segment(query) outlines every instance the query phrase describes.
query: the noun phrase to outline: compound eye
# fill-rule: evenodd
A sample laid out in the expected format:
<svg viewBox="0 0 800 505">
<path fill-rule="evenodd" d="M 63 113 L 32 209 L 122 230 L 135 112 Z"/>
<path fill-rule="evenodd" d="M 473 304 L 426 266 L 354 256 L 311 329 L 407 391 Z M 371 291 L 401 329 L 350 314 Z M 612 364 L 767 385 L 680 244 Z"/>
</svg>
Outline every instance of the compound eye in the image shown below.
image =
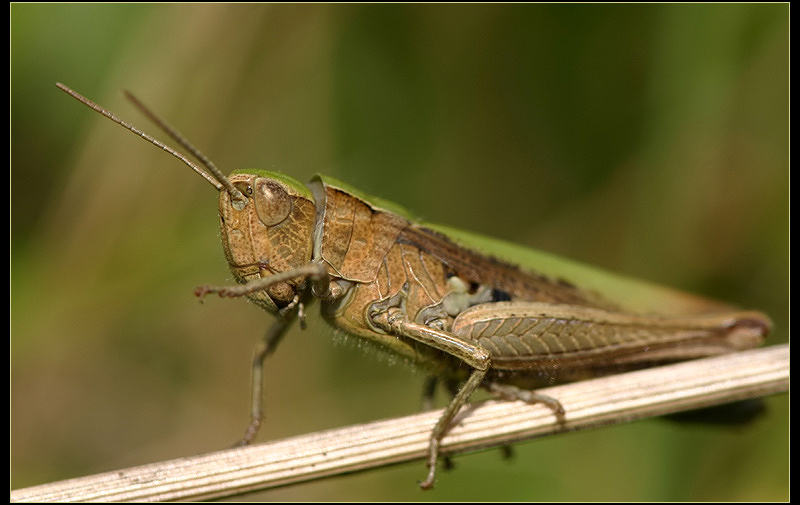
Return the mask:
<svg viewBox="0 0 800 505">
<path fill-rule="evenodd" d="M 261 222 L 267 226 L 274 226 L 284 221 L 290 214 L 292 207 L 292 200 L 290 196 L 282 186 L 273 180 L 264 178 L 259 178 L 255 180 L 253 191 L 253 195 L 256 211 Z"/>
</svg>

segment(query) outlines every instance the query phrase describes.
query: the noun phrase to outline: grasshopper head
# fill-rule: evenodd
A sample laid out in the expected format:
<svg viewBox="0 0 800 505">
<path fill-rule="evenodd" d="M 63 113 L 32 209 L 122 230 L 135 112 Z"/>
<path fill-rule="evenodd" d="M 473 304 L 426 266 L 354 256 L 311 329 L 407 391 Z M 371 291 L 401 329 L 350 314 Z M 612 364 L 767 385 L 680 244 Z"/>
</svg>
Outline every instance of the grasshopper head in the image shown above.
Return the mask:
<svg viewBox="0 0 800 505">
<path fill-rule="evenodd" d="M 298 181 L 279 173 L 253 170 L 247 171 L 234 171 L 229 178 L 232 185 L 244 195 L 244 199 L 236 199 L 227 191 L 220 191 L 219 212 L 223 246 L 231 269 L 237 281 L 243 283 L 306 265 L 312 260 L 312 238 L 315 222 L 315 203 L 310 191 Z M 290 303 L 295 296 L 301 279 L 276 284 L 263 291 L 248 295 L 252 300 L 266 309 L 274 312 Z"/>
<path fill-rule="evenodd" d="M 187 141 L 180 133 L 151 111 L 131 94 L 126 92 L 128 98 L 175 141 L 191 153 L 205 168 L 200 167 L 180 153 L 61 83 L 57 83 L 58 87 L 97 112 L 179 159 L 216 188 L 220 192 L 219 209 L 223 245 L 227 259 L 237 281 L 242 283 L 306 265 L 311 261 L 315 220 L 315 204 L 311 192 L 298 181 L 279 173 L 263 171 L 236 171 L 228 178 L 199 150 Z M 273 312 L 288 305 L 296 296 L 300 279 L 274 284 L 264 291 L 248 295 L 251 300 Z"/>
</svg>

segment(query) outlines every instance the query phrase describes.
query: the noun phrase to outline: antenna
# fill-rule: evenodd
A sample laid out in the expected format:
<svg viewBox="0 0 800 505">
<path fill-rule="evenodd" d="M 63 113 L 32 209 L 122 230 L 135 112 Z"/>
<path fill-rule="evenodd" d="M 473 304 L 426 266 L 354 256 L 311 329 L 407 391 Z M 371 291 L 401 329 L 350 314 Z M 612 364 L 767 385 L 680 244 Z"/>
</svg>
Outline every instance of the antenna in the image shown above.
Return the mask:
<svg viewBox="0 0 800 505">
<path fill-rule="evenodd" d="M 229 193 L 233 202 L 238 202 L 243 206 L 247 198 L 237 189 L 233 185 L 228 179 L 205 155 L 186 140 L 180 133 L 158 117 L 129 92 L 125 91 L 125 95 L 146 115 L 172 138 L 199 160 L 207 168 L 207 172 L 193 162 L 184 155 L 151 136 L 129 123 L 119 118 L 113 113 L 78 93 L 62 83 L 56 83 L 56 86 L 87 106 L 147 141 L 172 155 L 180 160 L 215 187 L 219 191 L 225 190 Z"/>
</svg>

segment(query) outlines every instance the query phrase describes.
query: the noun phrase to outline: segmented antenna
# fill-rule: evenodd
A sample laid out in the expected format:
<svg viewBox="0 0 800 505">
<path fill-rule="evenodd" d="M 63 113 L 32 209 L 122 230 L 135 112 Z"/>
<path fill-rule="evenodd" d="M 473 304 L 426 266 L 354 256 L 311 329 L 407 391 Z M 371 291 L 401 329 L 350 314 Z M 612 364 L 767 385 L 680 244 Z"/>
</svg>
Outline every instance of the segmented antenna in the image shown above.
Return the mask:
<svg viewBox="0 0 800 505">
<path fill-rule="evenodd" d="M 56 86 L 87 106 L 147 141 L 172 155 L 180 160 L 210 183 L 219 191 L 224 190 L 230 194 L 232 200 L 243 204 L 247 199 L 210 160 L 200 151 L 188 142 L 178 131 L 171 127 L 152 112 L 130 93 L 125 91 L 126 97 L 132 101 L 135 105 L 174 140 L 187 150 L 205 166 L 208 172 L 199 167 L 184 155 L 168 146 L 129 123 L 116 116 L 116 115 L 61 83 L 56 83 Z"/>
</svg>

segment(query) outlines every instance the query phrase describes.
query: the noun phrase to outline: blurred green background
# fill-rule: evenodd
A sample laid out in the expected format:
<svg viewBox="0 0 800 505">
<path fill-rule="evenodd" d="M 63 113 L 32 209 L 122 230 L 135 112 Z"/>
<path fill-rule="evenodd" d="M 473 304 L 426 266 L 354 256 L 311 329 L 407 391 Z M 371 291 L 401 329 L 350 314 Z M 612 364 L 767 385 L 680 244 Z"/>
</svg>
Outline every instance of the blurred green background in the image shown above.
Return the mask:
<svg viewBox="0 0 800 505">
<path fill-rule="evenodd" d="M 156 130 L 120 94 L 128 88 L 185 134 L 225 171 L 249 167 L 280 170 L 303 181 L 320 171 L 408 207 L 425 219 L 495 236 L 617 271 L 766 311 L 777 324 L 769 343 L 789 341 L 789 4 L 688 5 L 40 5 L 10 5 L 10 296 L 10 488 L 15 488 L 225 448 L 238 438 L 248 422 L 250 351 L 272 317 L 245 301 L 210 298 L 200 305 L 191 293 L 197 284 L 231 282 L 219 241 L 215 190 L 180 163 L 74 101 L 53 85 L 62 81 L 154 134 Z M 686 426 L 651 420 L 520 444 L 512 461 L 503 461 L 498 450 L 455 457 L 456 471 L 440 473 L 436 491 L 421 493 L 414 484 L 426 473 L 422 461 L 247 496 L 263 500 L 590 501 L 768 501 L 789 499 L 789 401 L 784 395 L 768 399 L 769 414 L 747 429 Z M 341 345 L 321 323 L 290 334 L 267 365 L 268 417 L 260 441 L 417 412 L 423 375 Z"/>
</svg>

